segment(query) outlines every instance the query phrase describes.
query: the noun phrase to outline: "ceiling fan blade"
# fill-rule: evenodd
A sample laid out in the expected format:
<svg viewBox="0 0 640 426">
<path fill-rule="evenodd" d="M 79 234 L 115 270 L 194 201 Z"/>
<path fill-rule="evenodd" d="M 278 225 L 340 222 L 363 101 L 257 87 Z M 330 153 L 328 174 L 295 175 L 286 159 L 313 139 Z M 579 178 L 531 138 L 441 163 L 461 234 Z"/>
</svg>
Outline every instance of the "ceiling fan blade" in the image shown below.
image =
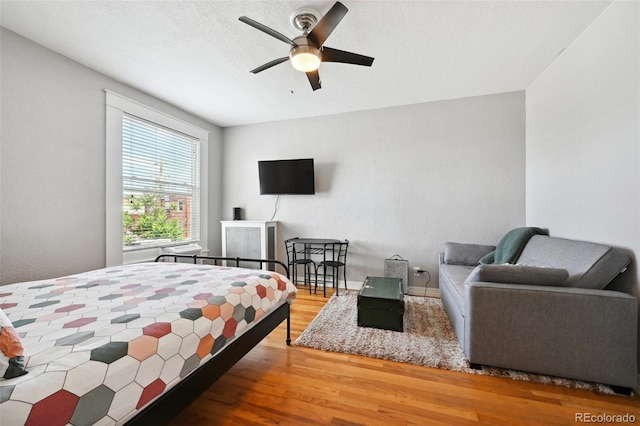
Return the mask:
<svg viewBox="0 0 640 426">
<path fill-rule="evenodd" d="M 284 35 L 252 19 L 245 16 L 240 16 L 239 20 L 261 31 L 294 47 L 297 47 L 297 44 L 295 42 Z"/>
<path fill-rule="evenodd" d="M 272 67 L 281 63 L 285 62 L 289 60 L 289 56 L 285 57 L 284 57 L 273 60 L 250 71 L 252 73 L 256 74 Z"/>
<path fill-rule="evenodd" d="M 316 71 L 307 72 L 306 74 L 312 87 L 313 91 L 320 89 L 321 87 L 319 73 L 316 69 Z"/>
<path fill-rule="evenodd" d="M 341 2 L 336 2 L 328 12 L 320 19 L 311 32 L 307 35 L 307 39 L 311 41 L 316 47 L 321 47 L 326 40 L 348 11 L 348 10 Z"/>
<path fill-rule="evenodd" d="M 336 62 L 343 63 L 366 66 L 371 66 L 374 60 L 373 57 L 366 56 L 354 53 L 331 48 L 329 47 L 324 47 L 321 51 L 322 58 L 322 62 Z"/>
</svg>

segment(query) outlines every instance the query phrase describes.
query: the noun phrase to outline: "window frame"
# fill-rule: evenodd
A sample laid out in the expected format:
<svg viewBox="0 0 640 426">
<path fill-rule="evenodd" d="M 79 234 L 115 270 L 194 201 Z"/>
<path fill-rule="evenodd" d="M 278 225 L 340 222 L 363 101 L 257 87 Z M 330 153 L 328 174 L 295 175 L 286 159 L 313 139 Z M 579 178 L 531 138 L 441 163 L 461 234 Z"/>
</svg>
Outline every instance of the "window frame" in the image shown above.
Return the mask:
<svg viewBox="0 0 640 426">
<path fill-rule="evenodd" d="M 207 208 L 208 204 L 208 144 L 209 132 L 201 128 L 108 90 L 105 90 L 106 98 L 106 240 L 105 262 L 107 267 L 152 260 L 160 254 L 162 249 L 158 247 L 124 252 L 123 247 L 123 233 L 122 204 L 123 188 L 122 139 L 123 135 L 122 126 L 123 117 L 125 113 L 136 116 L 159 125 L 188 135 L 198 140 L 200 152 L 200 180 L 199 233 L 198 244 L 207 252 L 208 216 Z M 176 242 L 173 246 L 177 246 L 185 244 L 184 242 Z"/>
</svg>

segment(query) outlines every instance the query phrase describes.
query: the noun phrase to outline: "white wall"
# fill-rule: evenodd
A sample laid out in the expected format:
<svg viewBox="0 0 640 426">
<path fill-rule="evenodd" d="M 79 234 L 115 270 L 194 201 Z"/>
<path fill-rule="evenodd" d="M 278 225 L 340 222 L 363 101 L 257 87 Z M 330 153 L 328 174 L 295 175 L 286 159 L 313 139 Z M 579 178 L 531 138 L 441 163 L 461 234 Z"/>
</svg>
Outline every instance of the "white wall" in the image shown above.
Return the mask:
<svg viewBox="0 0 640 426">
<path fill-rule="evenodd" d="M 527 143 L 527 224 L 549 227 L 551 235 L 607 243 L 626 249 L 634 258 L 633 266 L 616 283 L 617 287 L 640 297 L 640 271 L 636 264 L 640 257 L 640 46 L 639 38 L 640 2 L 616 1 L 609 6 L 560 56 L 526 91 Z"/>
<path fill-rule="evenodd" d="M 637 256 L 640 251 L 640 88 L 639 2 L 618 1 L 611 4 L 557 59 L 526 91 L 527 129 L 527 223 L 549 227 L 553 235 L 610 243 L 630 250 Z"/>
<path fill-rule="evenodd" d="M 70 60 L 2 28 L 2 76 L 0 174 L 2 205 L 0 212 L 0 283 L 46 278 L 105 266 L 105 120 L 104 89 L 109 89 L 210 130 L 210 204 L 209 245 L 213 253 L 220 252 L 220 219 L 230 219 L 232 206 L 242 206 L 248 219 L 269 219 L 273 213 L 275 196 L 258 196 L 257 163 L 259 159 L 315 157 L 317 167 L 317 196 L 283 196 L 275 219 L 281 221 L 280 240 L 295 235 L 348 238 L 352 241 L 348 279 L 361 282 L 365 275 L 382 275 L 383 259 L 397 254 L 430 271 L 436 286 L 437 255 L 446 240 L 494 243 L 510 228 L 524 224 L 524 96 L 521 92 L 234 128 L 223 130 Z M 223 178 L 225 182 L 223 203 L 219 201 Z M 425 285 L 420 279 L 410 285 Z"/>
<path fill-rule="evenodd" d="M 224 186 L 223 217 L 231 220 L 233 206 L 243 207 L 246 220 L 269 220 L 273 215 L 276 196 L 259 196 L 257 160 L 311 157 L 315 159 L 317 195 L 290 195 L 282 197 L 275 219 L 279 221 L 279 250 L 283 257 L 282 240 L 293 236 L 344 238 L 351 240 L 347 280 L 360 282 L 368 275 L 383 275 L 383 259 L 399 254 L 413 265 L 424 267 L 433 275 L 430 287 L 436 285 L 438 255 L 445 241 L 459 241 L 495 244 L 510 228 L 525 225 L 525 149 L 524 92 L 503 94 L 255 125 L 224 128 Z M 424 281 L 412 278 L 411 286 L 424 286 Z"/>
<path fill-rule="evenodd" d="M 0 219 L 0 284 L 46 278 L 104 267 L 105 263 L 105 89 L 111 90 L 210 131 L 209 217 L 211 221 L 209 242 L 219 247 L 219 223 L 221 181 L 221 129 L 213 125 L 81 65 L 9 31 L 1 29 L 1 99 L 0 192 L 1 196 Z"/>
<path fill-rule="evenodd" d="M 0 190 L 0 283 L 46 278 L 102 267 L 105 262 L 105 119 L 104 89 L 108 89 L 210 130 L 209 211 L 209 246 L 213 254 L 220 252 L 220 219 L 231 219 L 231 207 L 242 206 L 249 219 L 269 219 L 273 213 L 275 196 L 258 196 L 257 159 L 315 157 L 317 166 L 317 196 L 284 196 L 275 219 L 281 221 L 280 240 L 297 235 L 348 238 L 352 241 L 349 280 L 360 281 L 367 275 L 381 275 L 383 259 L 398 254 L 434 274 L 431 285 L 436 285 L 437 256 L 445 240 L 495 242 L 507 229 L 524 224 L 524 93 L 513 93 L 316 118 L 225 129 L 224 130 L 81 65 L 2 28 L 1 43 Z"/>
</svg>

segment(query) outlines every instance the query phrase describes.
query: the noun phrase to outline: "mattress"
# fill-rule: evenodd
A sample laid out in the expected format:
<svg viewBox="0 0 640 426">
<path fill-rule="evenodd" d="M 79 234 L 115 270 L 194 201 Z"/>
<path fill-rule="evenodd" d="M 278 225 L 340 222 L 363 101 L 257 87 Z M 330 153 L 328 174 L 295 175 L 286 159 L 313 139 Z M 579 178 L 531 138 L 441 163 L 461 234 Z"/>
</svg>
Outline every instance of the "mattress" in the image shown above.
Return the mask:
<svg viewBox="0 0 640 426">
<path fill-rule="evenodd" d="M 11 321 L 23 344 L 27 374 L 15 378 L 0 380 L 0 418 L 5 425 L 105 425 L 122 424 L 217 354 L 227 345 L 284 303 L 292 303 L 297 293 L 296 287 L 285 277 L 275 272 L 218 266 L 177 263 L 143 263 L 107 268 L 56 279 L 0 286 L 0 307 Z"/>
</svg>

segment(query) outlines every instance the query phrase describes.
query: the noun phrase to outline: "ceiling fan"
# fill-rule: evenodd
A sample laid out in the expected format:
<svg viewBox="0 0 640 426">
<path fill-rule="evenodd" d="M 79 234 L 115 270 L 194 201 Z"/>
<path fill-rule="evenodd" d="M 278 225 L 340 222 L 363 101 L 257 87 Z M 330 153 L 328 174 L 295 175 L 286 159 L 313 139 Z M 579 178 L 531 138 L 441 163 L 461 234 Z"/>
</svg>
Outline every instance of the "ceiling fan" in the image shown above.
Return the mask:
<svg viewBox="0 0 640 426">
<path fill-rule="evenodd" d="M 294 26 L 304 33 L 292 39 L 264 25 L 245 16 L 240 17 L 239 20 L 269 35 L 290 45 L 291 49 L 288 56 L 275 59 L 250 71 L 256 74 L 279 64 L 290 60 L 294 68 L 300 71 L 305 72 L 314 91 L 321 88 L 321 84 L 318 69 L 321 62 L 335 62 L 366 66 L 371 66 L 375 58 L 323 46 L 326 40 L 347 13 L 348 9 L 341 2 L 336 2 L 326 14 L 319 20 L 315 14 L 308 11 L 302 12 L 293 17 Z"/>
</svg>

